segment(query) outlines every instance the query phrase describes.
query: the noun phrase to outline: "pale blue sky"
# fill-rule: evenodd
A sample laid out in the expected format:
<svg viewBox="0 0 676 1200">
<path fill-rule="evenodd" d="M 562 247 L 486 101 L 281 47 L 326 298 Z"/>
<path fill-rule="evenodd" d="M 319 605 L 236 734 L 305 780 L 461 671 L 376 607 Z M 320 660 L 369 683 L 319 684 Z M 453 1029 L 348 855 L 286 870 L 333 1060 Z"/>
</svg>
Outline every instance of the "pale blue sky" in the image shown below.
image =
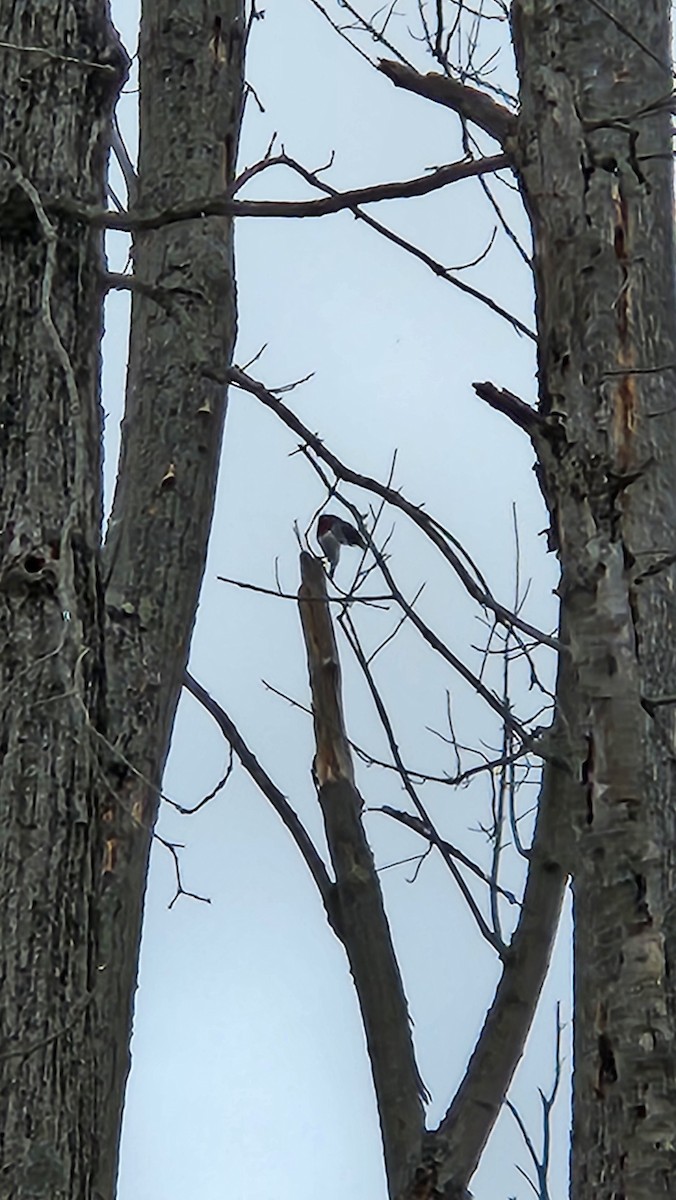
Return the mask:
<svg viewBox="0 0 676 1200">
<path fill-rule="evenodd" d="M 160 845 L 155 847 L 147 903 L 131 1077 L 125 1122 L 119 1200 L 346 1200 L 386 1200 L 378 1128 L 357 1009 L 343 952 L 329 931 L 309 877 L 283 826 L 238 768 L 222 794 L 193 818 L 162 807 L 161 834 L 187 845 L 181 857 L 185 887 L 211 897 L 210 907 L 183 899 L 167 912 L 173 892 L 172 861 Z M 384 478 L 397 448 L 396 484 L 439 519 L 470 548 L 500 599 L 510 603 L 514 586 L 513 501 L 519 516 L 522 579 L 533 579 L 524 614 L 543 628 L 554 625 L 554 566 L 540 533 L 546 522 L 526 438 L 475 398 L 470 383 L 488 378 L 532 401 L 535 393 L 533 345 L 346 213 L 310 222 L 241 220 L 237 232 L 241 364 L 268 345 L 252 372 L 272 386 L 315 372 L 312 380 L 287 398 L 303 420 L 355 469 Z M 307 704 L 307 674 L 296 606 L 287 601 L 237 591 L 216 580 L 217 573 L 274 587 L 276 558 L 284 589 L 295 592 L 299 576 L 293 521 L 304 527 L 322 496 L 292 437 L 251 396 L 231 395 L 214 529 L 191 661 L 193 672 L 227 708 L 258 756 L 322 845 L 321 825 L 310 776 L 312 744 L 308 717 L 263 689 L 262 678 Z M 337 188 L 409 176 L 462 156 L 458 125 L 451 112 L 396 90 L 333 34 L 308 0 L 270 0 L 254 33 L 248 75 L 267 111 L 249 105 L 241 151 L 242 166 L 260 159 L 274 130 L 291 154 L 312 168 L 337 155 L 329 180 Z M 411 866 L 389 869 L 382 876 L 413 1015 L 421 1068 L 433 1098 L 429 1121 L 438 1120 L 457 1086 L 497 978 L 495 955 L 480 939 L 442 864 L 430 858 L 411 887 Z M 444 729 L 445 689 L 449 687 L 460 740 L 498 742 L 497 725 L 467 687 L 406 630 L 376 666 L 407 761 L 435 772 L 454 769 L 449 748 L 425 728 Z M 488 243 L 495 220 L 475 180 L 422 199 L 381 205 L 372 212 L 450 266 L 476 257 Z M 419 610 L 475 670 L 486 633 L 450 572 L 397 515 L 390 565 L 407 595 L 426 583 Z M 181 704 L 165 785 L 166 793 L 189 806 L 210 790 L 223 772 L 227 747 L 209 719 L 188 696 Z M 528 1054 L 511 1095 L 539 1134 L 538 1087 L 551 1083 L 555 1002 L 560 997 L 568 1014 L 568 937 L 565 931 Z M 448 836 L 485 864 L 490 851 L 476 827 L 488 818 L 486 781 L 462 791 L 424 789 L 424 799 Z M 526 1199 L 530 1191 L 513 1164 L 528 1165 L 511 1116 L 503 1114 L 472 1187 L 478 1200 Z M 527 270 L 505 238 L 499 235 L 486 261 L 462 276 L 530 324 L 533 302 Z M 107 485 L 110 492 L 124 382 L 127 302 L 117 293 L 108 304 L 106 345 Z M 345 653 L 346 717 L 351 735 L 378 755 L 386 750 L 368 698 Z M 380 866 L 422 849 L 415 838 L 373 813 L 367 823 Z M 366 805 L 404 804 L 396 777 L 358 768 Z M 255 181 L 246 195 L 283 198 L 311 194 L 279 168 Z M 132 51 L 138 14 L 133 0 L 113 0 L 113 14 Z M 374 645 L 397 620 L 394 610 L 365 622 L 365 641 Z M 552 1200 L 566 1195 L 564 1137 L 557 1144 Z M 135 97 L 131 88 L 120 109 L 129 143 L 134 141 Z M 496 185 L 524 240 L 528 235 L 514 195 Z M 110 247 L 116 269 L 124 265 L 125 249 L 120 238 Z M 521 687 L 516 708 L 527 716 L 533 703 Z M 365 511 L 369 497 L 351 493 Z"/>
</svg>

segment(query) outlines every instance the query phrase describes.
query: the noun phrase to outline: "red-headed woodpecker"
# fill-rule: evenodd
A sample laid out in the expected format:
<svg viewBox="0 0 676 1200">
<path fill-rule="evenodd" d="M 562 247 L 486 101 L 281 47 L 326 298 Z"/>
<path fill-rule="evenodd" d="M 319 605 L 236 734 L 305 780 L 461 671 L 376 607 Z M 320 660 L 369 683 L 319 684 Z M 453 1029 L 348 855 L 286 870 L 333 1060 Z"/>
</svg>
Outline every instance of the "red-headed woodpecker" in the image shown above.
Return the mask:
<svg viewBox="0 0 676 1200">
<path fill-rule="evenodd" d="M 357 546 L 363 549 L 365 545 L 363 538 L 356 528 L 349 523 L 332 514 L 321 514 L 318 520 L 317 527 L 317 539 L 329 564 L 329 577 L 332 578 L 339 560 L 340 550 L 341 545 Z"/>
</svg>

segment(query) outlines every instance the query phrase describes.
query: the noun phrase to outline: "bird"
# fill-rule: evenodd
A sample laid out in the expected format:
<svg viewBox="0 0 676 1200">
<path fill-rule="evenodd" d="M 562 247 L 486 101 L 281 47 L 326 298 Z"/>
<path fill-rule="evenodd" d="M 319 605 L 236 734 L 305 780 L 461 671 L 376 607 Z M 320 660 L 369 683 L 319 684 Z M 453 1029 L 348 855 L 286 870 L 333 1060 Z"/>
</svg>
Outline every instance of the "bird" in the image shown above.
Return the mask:
<svg viewBox="0 0 676 1200">
<path fill-rule="evenodd" d="M 329 564 L 329 577 L 332 579 L 339 560 L 341 545 L 355 546 L 364 549 L 365 545 L 363 537 L 353 525 L 333 514 L 324 513 L 320 515 L 317 524 L 317 539 Z"/>
</svg>

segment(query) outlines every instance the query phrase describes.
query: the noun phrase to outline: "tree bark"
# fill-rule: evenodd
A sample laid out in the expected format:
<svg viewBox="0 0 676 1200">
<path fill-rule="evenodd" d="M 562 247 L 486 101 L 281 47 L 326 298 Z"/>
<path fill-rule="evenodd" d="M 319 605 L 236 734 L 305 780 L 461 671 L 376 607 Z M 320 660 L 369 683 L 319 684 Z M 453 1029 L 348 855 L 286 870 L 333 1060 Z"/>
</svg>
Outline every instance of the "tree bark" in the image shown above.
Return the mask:
<svg viewBox="0 0 676 1200">
<path fill-rule="evenodd" d="M 71 1200 L 113 1200 L 148 851 L 205 561 L 225 410 L 224 380 L 236 333 L 231 221 L 221 218 L 198 219 L 140 236 L 134 248 L 135 274 L 150 286 L 160 283 L 165 304 L 160 309 L 146 294 L 135 296 L 120 474 L 105 553 L 101 548 L 101 411 L 99 391 L 103 260 L 100 230 L 67 215 L 45 214 L 40 194 L 99 208 L 104 204 L 110 115 L 128 66 L 102 0 L 0 0 L 3 112 L 0 196 L 2 330 L 0 436 L 3 535 L 0 583 L 3 646 L 0 655 L 0 807 L 2 986 L 0 990 L 0 1193 L 18 1200 L 46 1196 Z M 241 112 L 244 33 L 242 3 L 228 0 L 216 17 L 206 0 L 146 0 L 142 23 L 140 209 L 222 192 L 233 176 Z"/>
<path fill-rule="evenodd" d="M 673 403 L 674 335 L 673 203 L 669 114 L 662 101 L 671 94 L 669 4 L 664 0 L 638 5 L 629 0 L 608 0 L 563 6 L 551 0 L 519 0 L 512 9 L 521 91 L 517 165 L 534 235 L 540 403 L 550 433 L 540 444 L 540 476 L 552 519 L 552 539 L 562 563 L 561 602 L 577 684 L 574 706 L 564 707 L 576 750 L 584 800 L 570 815 L 575 833 L 575 1046 L 572 1187 L 573 1199 L 667 1196 L 676 1190 L 676 1056 L 674 1050 L 674 908 L 670 898 L 674 859 L 674 723 L 646 707 L 645 698 L 675 688 L 673 568 L 663 558 L 672 551 L 676 518 L 676 423 Z"/>
<path fill-rule="evenodd" d="M 231 219 L 210 216 L 137 236 L 133 252 L 135 278 L 176 295 L 167 309 L 143 294 L 133 294 L 130 350 L 119 471 L 105 552 L 106 658 L 110 738 L 106 763 L 114 782 L 104 814 L 107 830 L 106 884 L 101 907 L 101 956 L 106 966 L 101 1011 L 117 1021 L 118 1046 L 126 1048 L 110 1065 L 106 1088 L 119 1122 L 128 1067 L 127 1054 L 147 863 L 162 776 L 186 663 L 206 557 L 226 409 L 226 390 L 222 383 L 231 360 L 237 328 Z M 243 0 L 222 2 L 217 16 L 208 0 L 144 0 L 140 42 L 140 135 L 138 212 L 222 192 L 234 178 L 243 96 L 244 25 Z M 109 1195 L 115 1164 L 111 1160 L 103 1174 L 101 1191 Z"/>
<path fill-rule="evenodd" d="M 101 1086 L 100 1063 L 116 1053 L 112 1031 L 95 1023 L 93 999 L 99 971 L 95 896 L 101 872 L 102 832 L 98 819 L 102 788 L 96 741 L 106 722 L 102 608 L 98 558 L 101 523 L 101 410 L 99 401 L 102 244 L 100 233 L 70 218 L 45 218 L 41 193 L 66 194 L 100 206 L 104 200 L 110 114 L 129 66 L 102 0 L 0 0 L 0 40 L 11 45 L 0 53 L 0 94 L 3 103 L 0 166 L 0 329 L 0 480 L 2 517 L 0 691 L 0 935 L 2 943 L 0 994 L 0 1194 L 15 1199 L 90 1197 L 99 1161 L 117 1135 L 105 1126 L 106 1097 Z M 45 54 L 20 49 L 25 45 L 46 48 Z"/>
<path fill-rule="evenodd" d="M 344 725 L 340 663 L 326 595 L 326 576 L 320 561 L 304 552 L 300 556 L 302 581 L 299 591 L 299 606 L 308 659 L 316 749 L 313 772 L 335 878 L 334 926 L 346 951 L 360 1006 L 377 1101 L 390 1197 L 402 1196 L 420 1161 L 424 1127 L 424 1088 L 415 1059 L 408 1008 L 373 858 L 361 820 L 363 801 L 355 784 L 351 752 Z"/>
</svg>

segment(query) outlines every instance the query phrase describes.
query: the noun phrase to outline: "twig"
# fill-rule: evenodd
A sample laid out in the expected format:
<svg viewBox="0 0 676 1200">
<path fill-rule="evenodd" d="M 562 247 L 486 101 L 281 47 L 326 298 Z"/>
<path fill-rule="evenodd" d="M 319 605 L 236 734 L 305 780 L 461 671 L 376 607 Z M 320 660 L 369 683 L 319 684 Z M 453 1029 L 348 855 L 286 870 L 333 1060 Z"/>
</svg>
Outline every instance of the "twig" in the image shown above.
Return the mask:
<svg viewBox="0 0 676 1200">
<path fill-rule="evenodd" d="M 341 192 L 331 190 L 325 197 L 309 201 L 236 200 L 228 193 L 199 197 L 155 212 L 137 212 L 117 213 L 61 198 L 51 197 L 46 205 L 50 210 L 80 217 L 95 226 L 130 233 L 154 230 L 181 222 L 216 216 L 267 218 L 315 218 L 385 200 L 427 195 L 455 182 L 503 169 L 510 164 L 505 155 L 500 154 L 482 159 L 448 164 L 422 176 L 398 182 L 378 184 Z"/>
<path fill-rule="evenodd" d="M 431 820 L 418 796 L 402 759 L 389 716 L 362 649 L 354 624 L 347 612 L 341 620 L 348 642 L 362 671 L 373 700 L 395 764 L 404 787 L 422 820 L 429 829 L 433 828 Z M 493 948 L 502 960 L 505 954 L 505 946 L 501 939 L 491 930 L 456 864 L 453 854 L 447 851 L 440 838 L 435 843 L 465 900 L 483 937 Z"/>
<path fill-rule="evenodd" d="M 397 635 L 402 626 L 409 617 L 405 611 L 399 619 L 389 634 L 372 650 L 368 656 L 367 661 L 370 666 L 376 657 Z M 411 607 L 414 607 L 426 585 L 422 583 L 410 602 Z"/>
<path fill-rule="evenodd" d="M 212 789 L 196 804 L 193 807 L 189 808 L 165 797 L 164 798 L 174 809 L 183 815 L 191 815 L 197 812 L 213 799 L 226 785 L 232 773 L 234 764 L 233 753 L 233 749 L 231 745 L 229 747 L 229 762 L 223 775 Z"/>
<path fill-rule="evenodd" d="M 455 845 L 439 835 L 434 827 L 420 818 L 387 805 L 377 808 L 372 808 L 367 811 L 381 812 L 411 829 L 437 848 L 446 850 L 451 856 L 460 862 L 479 879 L 490 887 L 492 885 L 490 877 L 474 861 Z M 519 900 L 512 892 L 497 884 L 497 891 L 512 905 L 519 905 Z"/>
<path fill-rule="evenodd" d="M 172 857 L 174 866 L 176 885 L 176 891 L 172 899 L 168 905 L 168 909 L 172 908 L 181 895 L 209 904 L 211 903 L 211 899 L 186 890 L 183 886 L 180 869 L 180 864 L 177 850 L 185 848 L 184 844 L 169 842 L 154 831 L 153 838 L 165 847 L 169 852 Z"/>
<path fill-rule="evenodd" d="M 249 590 L 262 595 L 297 601 L 297 596 L 292 593 L 287 593 L 274 589 L 265 587 L 244 581 L 229 578 L 218 575 L 217 580 L 244 590 Z M 388 606 L 382 602 L 392 601 L 393 597 L 387 594 L 366 597 L 356 596 L 349 598 L 355 602 L 378 607 L 387 611 Z M 341 596 L 327 598 L 328 603 L 341 605 L 345 605 L 345 598 Z"/>
<path fill-rule="evenodd" d="M 508 1097 L 504 1103 L 516 1121 L 535 1170 L 537 1179 L 537 1187 L 524 1170 L 517 1165 L 517 1169 L 529 1183 L 539 1200 L 550 1200 L 549 1181 L 550 1152 L 551 1148 L 551 1114 L 559 1088 L 561 1073 L 561 1037 L 560 1004 L 557 1002 L 556 1011 L 555 1042 L 555 1058 L 554 1077 L 551 1089 L 548 1096 L 539 1088 L 542 1111 L 543 1130 L 542 1135 L 542 1155 L 538 1156 L 524 1121 L 516 1107 Z"/>
<path fill-rule="evenodd" d="M 324 905 L 329 922 L 335 931 L 335 921 L 332 902 L 333 886 L 325 866 L 310 837 L 296 813 L 265 771 L 248 747 L 232 721 L 220 704 L 186 671 L 184 678 L 184 686 L 213 718 L 232 747 L 244 768 L 272 805 L 295 842 L 317 886 Z"/>
<path fill-rule="evenodd" d="M 385 21 L 382 31 L 377 30 L 373 23 L 376 13 L 371 21 L 364 17 L 346 0 L 338 0 L 340 6 L 348 11 L 355 19 L 356 25 L 341 25 L 332 18 L 322 3 L 317 0 L 309 0 L 327 21 L 338 35 L 348 42 L 351 47 L 374 68 L 376 65 L 360 47 L 347 36 L 347 32 L 354 32 L 368 33 L 373 41 L 383 46 L 396 56 L 403 64 L 408 62 L 396 46 L 384 37 L 384 31 L 387 25 L 389 18 Z"/>
<path fill-rule="evenodd" d="M 317 0 L 309 0 L 313 6 L 326 20 L 338 35 L 345 40 L 352 49 L 356 52 L 371 66 L 375 66 L 375 64 L 363 50 L 348 37 L 344 30 L 330 15 L 321 3 Z"/>
<path fill-rule="evenodd" d="M 324 445 L 320 437 L 309 430 L 292 411 L 269 390 L 234 366 L 228 373 L 229 380 L 236 386 L 251 393 L 278 415 L 281 420 L 300 437 L 331 470 L 342 481 L 372 492 L 405 513 L 433 543 L 453 568 L 471 597 L 483 607 L 491 610 L 502 625 L 516 627 L 529 636 L 557 650 L 561 648 L 559 640 L 539 630 L 497 602 L 491 594 L 478 585 L 440 531 L 441 527 L 420 508 L 409 501 L 393 488 L 349 468 L 329 450 Z"/>
<path fill-rule="evenodd" d="M 101 71 L 107 73 L 118 74 L 118 68 L 109 63 L 101 63 L 57 53 L 44 47 L 22 45 L 6 41 L 0 41 L 0 49 L 12 50 L 24 54 L 33 54 L 55 61 L 77 66 L 81 68 Z"/>
</svg>

